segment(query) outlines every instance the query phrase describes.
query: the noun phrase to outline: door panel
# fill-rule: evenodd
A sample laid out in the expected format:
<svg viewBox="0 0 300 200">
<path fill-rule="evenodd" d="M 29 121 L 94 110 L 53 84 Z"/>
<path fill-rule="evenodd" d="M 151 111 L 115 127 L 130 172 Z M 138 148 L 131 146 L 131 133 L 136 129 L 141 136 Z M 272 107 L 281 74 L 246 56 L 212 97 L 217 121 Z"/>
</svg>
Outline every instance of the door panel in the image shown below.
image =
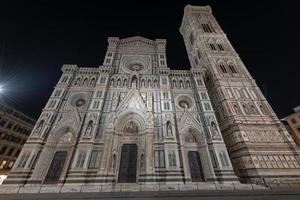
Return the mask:
<svg viewBox="0 0 300 200">
<path fill-rule="evenodd" d="M 204 181 L 204 177 L 201 162 L 200 157 L 198 152 L 196 151 L 189 151 L 188 153 L 188 157 L 190 169 L 192 181 L 195 182 Z"/>
<path fill-rule="evenodd" d="M 135 144 L 124 144 L 122 147 L 121 157 L 119 171 L 119 175 L 118 182 L 123 183 L 128 182 L 128 183 L 132 182 L 136 182 L 136 174 L 137 154 L 137 145 Z"/>
<path fill-rule="evenodd" d="M 58 182 L 64 165 L 67 153 L 66 151 L 57 151 L 54 156 L 49 169 L 46 177 L 44 183 L 47 184 L 54 184 Z"/>
</svg>

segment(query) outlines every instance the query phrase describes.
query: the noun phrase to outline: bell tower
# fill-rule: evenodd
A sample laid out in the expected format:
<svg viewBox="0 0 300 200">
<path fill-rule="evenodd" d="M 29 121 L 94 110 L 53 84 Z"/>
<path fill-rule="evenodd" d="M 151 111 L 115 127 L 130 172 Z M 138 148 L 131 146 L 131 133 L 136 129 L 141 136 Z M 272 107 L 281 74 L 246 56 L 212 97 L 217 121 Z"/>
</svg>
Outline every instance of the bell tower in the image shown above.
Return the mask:
<svg viewBox="0 0 300 200">
<path fill-rule="evenodd" d="M 192 69 L 202 68 L 205 72 L 205 80 L 208 91 L 210 97 L 230 156 L 236 173 L 242 181 L 246 182 L 269 183 L 289 181 L 291 182 L 297 180 L 300 176 L 299 151 L 291 137 L 279 120 L 241 60 L 212 14 L 212 9 L 208 6 L 195 6 L 187 5 L 184 10 L 184 14 L 180 30 L 184 40 L 190 63 Z"/>
</svg>

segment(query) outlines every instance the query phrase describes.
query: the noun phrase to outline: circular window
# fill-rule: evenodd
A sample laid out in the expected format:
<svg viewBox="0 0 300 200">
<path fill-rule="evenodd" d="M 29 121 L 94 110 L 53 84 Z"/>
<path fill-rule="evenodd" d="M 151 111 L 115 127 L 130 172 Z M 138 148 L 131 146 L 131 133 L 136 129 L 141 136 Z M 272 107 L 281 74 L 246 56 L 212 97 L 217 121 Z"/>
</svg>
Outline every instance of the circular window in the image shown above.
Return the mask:
<svg viewBox="0 0 300 200">
<path fill-rule="evenodd" d="M 77 108 L 82 107 L 85 105 L 86 105 L 87 101 L 86 97 L 82 94 L 77 94 L 72 96 L 70 101 L 70 105 L 74 107 L 79 107 Z"/>
<path fill-rule="evenodd" d="M 85 105 L 86 102 L 85 99 L 79 98 L 81 99 L 77 99 L 75 102 L 75 106 L 78 107 L 83 107 L 81 106 Z"/>
<path fill-rule="evenodd" d="M 142 63 L 136 62 L 131 62 L 133 63 L 129 63 L 127 66 L 127 69 L 131 70 L 129 71 L 134 71 L 138 72 L 143 70 L 144 69 L 144 65 Z"/>
<path fill-rule="evenodd" d="M 189 109 L 190 107 L 189 103 L 185 100 L 180 100 L 182 101 L 178 101 L 180 102 L 178 103 L 181 108 L 185 109 Z"/>
<path fill-rule="evenodd" d="M 189 109 L 193 107 L 194 103 L 193 103 L 194 101 L 188 96 L 179 96 L 177 99 L 177 105 L 182 109 Z"/>
</svg>

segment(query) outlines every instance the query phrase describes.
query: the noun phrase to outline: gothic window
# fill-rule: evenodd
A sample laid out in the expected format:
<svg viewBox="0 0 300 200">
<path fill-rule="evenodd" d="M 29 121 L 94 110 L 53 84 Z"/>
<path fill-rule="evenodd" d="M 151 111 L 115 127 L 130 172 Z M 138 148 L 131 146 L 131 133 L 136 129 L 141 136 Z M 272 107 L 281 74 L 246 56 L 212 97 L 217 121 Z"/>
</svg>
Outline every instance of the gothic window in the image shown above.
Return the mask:
<svg viewBox="0 0 300 200">
<path fill-rule="evenodd" d="M 214 44 L 211 43 L 209 44 L 211 49 L 214 50 L 216 50 L 216 46 L 215 48 Z"/>
<path fill-rule="evenodd" d="M 61 90 L 56 90 L 53 96 L 55 97 L 59 97 L 61 93 Z"/>
<path fill-rule="evenodd" d="M 48 108 L 54 108 L 56 103 L 56 101 L 55 100 L 51 100 L 49 104 Z"/>
<path fill-rule="evenodd" d="M 96 81 L 95 82 L 95 78 L 92 78 L 90 82 L 90 86 L 94 86 Z"/>
<path fill-rule="evenodd" d="M 98 98 L 102 97 L 102 91 L 97 91 L 96 96 L 96 98 Z"/>
<path fill-rule="evenodd" d="M 217 44 L 218 47 L 220 51 L 224 51 L 223 45 L 221 44 Z"/>
<path fill-rule="evenodd" d="M 68 78 L 68 76 L 64 76 L 62 79 L 62 83 L 63 83 L 67 82 Z"/>
<path fill-rule="evenodd" d="M 239 109 L 238 105 L 234 104 L 233 106 L 236 113 L 237 114 L 241 114 L 240 107 Z"/>
<path fill-rule="evenodd" d="M 117 81 L 117 86 L 118 88 L 121 84 L 121 80 L 119 78 Z"/>
<path fill-rule="evenodd" d="M 170 106 L 169 102 L 164 102 L 163 106 L 164 104 L 164 110 L 170 110 Z"/>
<path fill-rule="evenodd" d="M 98 150 L 93 150 L 91 154 L 90 160 L 89 163 L 89 168 L 97 168 L 99 167 L 102 155 L 102 152 Z"/>
<path fill-rule="evenodd" d="M 164 55 L 162 54 L 160 54 L 160 59 L 164 59 Z"/>
<path fill-rule="evenodd" d="M 259 105 L 261 112 L 262 110 L 262 113 L 266 115 L 269 114 L 268 109 L 267 111 L 266 107 L 262 104 Z"/>
<path fill-rule="evenodd" d="M 75 167 L 76 168 L 83 168 L 84 166 L 84 164 L 86 156 L 86 152 L 80 151 L 79 151 L 76 164 Z"/>
<path fill-rule="evenodd" d="M 39 133 L 42 129 L 44 125 L 44 120 L 41 120 L 38 124 L 36 128 L 36 132 Z"/>
<path fill-rule="evenodd" d="M 151 80 L 148 80 L 148 87 L 151 87 Z"/>
<path fill-rule="evenodd" d="M 222 72 L 224 73 L 228 73 L 224 64 L 221 64 L 219 65 Z"/>
<path fill-rule="evenodd" d="M 110 51 L 107 56 L 110 57 L 112 56 L 112 53 Z"/>
<path fill-rule="evenodd" d="M 82 85 L 85 86 L 88 84 L 88 78 L 85 78 Z"/>
<path fill-rule="evenodd" d="M 80 85 L 81 78 L 79 76 L 76 80 L 75 84 L 76 86 Z"/>
<path fill-rule="evenodd" d="M 163 60 L 161 60 L 160 63 L 161 65 L 165 65 L 165 61 Z"/>
<path fill-rule="evenodd" d="M 182 80 L 180 80 L 179 84 L 180 88 L 184 88 L 184 85 Z"/>
<path fill-rule="evenodd" d="M 249 114 L 250 113 L 247 106 L 244 104 L 242 106 L 244 110 L 245 114 Z"/>
<path fill-rule="evenodd" d="M 123 130 L 124 133 L 135 134 L 137 134 L 139 130 L 138 131 L 138 127 L 136 123 L 132 121 L 130 121 L 130 122 L 126 124 Z"/>
<path fill-rule="evenodd" d="M 107 57 L 106 62 L 108 65 L 111 61 L 111 59 L 109 58 L 108 59 Z"/>
<path fill-rule="evenodd" d="M 144 78 L 141 82 L 141 87 L 145 87 L 145 81 Z"/>
<path fill-rule="evenodd" d="M 162 78 L 162 85 L 167 85 L 167 79 L 166 78 Z"/>
<path fill-rule="evenodd" d="M 229 162 L 226 154 L 224 151 L 220 151 L 222 152 L 219 152 L 219 156 L 221 161 L 222 166 L 226 167 L 229 166 Z"/>
<path fill-rule="evenodd" d="M 136 76 L 133 76 L 131 82 L 131 88 L 135 87 L 136 89 L 137 87 L 137 83 L 138 81 Z"/>
<path fill-rule="evenodd" d="M 194 36 L 192 32 L 191 31 L 189 38 L 191 45 L 195 44 L 194 43 Z"/>
<path fill-rule="evenodd" d="M 206 22 L 205 24 L 201 24 L 203 31 L 207 33 L 212 33 L 213 31 L 212 27 L 208 24 Z"/>
<path fill-rule="evenodd" d="M 24 168 L 30 156 L 30 152 L 23 152 L 19 161 L 18 162 L 17 168 Z"/>
<path fill-rule="evenodd" d="M 191 87 L 190 82 L 188 79 L 186 82 L 186 87 L 189 88 Z"/>
<path fill-rule="evenodd" d="M 169 97 L 169 93 L 167 92 L 163 92 L 163 99 L 168 99 Z"/>
<path fill-rule="evenodd" d="M 231 72 L 235 74 L 237 74 L 237 72 L 235 68 L 232 64 L 230 64 L 228 65 Z"/>
<path fill-rule="evenodd" d="M 177 87 L 176 80 L 171 81 L 173 82 L 173 87 Z"/>
<path fill-rule="evenodd" d="M 205 92 L 201 92 L 201 98 L 204 100 L 208 99 L 207 93 Z"/>
<path fill-rule="evenodd" d="M 204 105 L 205 110 L 211 110 L 211 108 L 210 104 L 205 102 Z"/>
<path fill-rule="evenodd" d="M 155 78 L 154 83 L 154 87 L 158 87 L 158 82 Z"/>
<path fill-rule="evenodd" d="M 172 151 L 168 153 L 169 165 L 169 167 L 176 167 L 177 163 L 176 165 L 176 156 L 175 151 Z"/>
<path fill-rule="evenodd" d="M 252 104 L 250 104 L 250 106 L 252 114 L 257 114 L 257 110 L 255 106 Z"/>
<path fill-rule="evenodd" d="M 114 85 L 114 79 L 112 79 L 110 83 L 110 86 L 113 87 Z"/>
<path fill-rule="evenodd" d="M 167 132 L 167 136 L 173 136 L 172 129 L 172 127 L 170 121 L 168 121 L 166 126 Z"/>
<path fill-rule="evenodd" d="M 93 121 L 92 120 L 90 121 L 89 122 L 86 129 L 85 134 L 85 135 L 90 136 L 92 134 L 93 130 Z"/>
<path fill-rule="evenodd" d="M 3 160 L 0 166 L 0 169 L 3 169 L 7 162 L 7 160 Z"/>
<path fill-rule="evenodd" d="M 198 86 L 202 86 L 203 84 L 201 79 L 197 79 L 197 82 Z"/>
<path fill-rule="evenodd" d="M 164 150 L 156 150 L 155 149 L 154 154 L 155 168 L 164 168 L 165 166 L 165 159 Z"/>
<path fill-rule="evenodd" d="M 126 87 L 127 85 L 127 79 L 125 79 L 123 85 L 123 87 Z"/>
<path fill-rule="evenodd" d="M 215 154 L 213 150 L 209 150 L 210 155 L 213 167 L 215 168 L 219 167 L 217 165 L 217 162 Z"/>
</svg>

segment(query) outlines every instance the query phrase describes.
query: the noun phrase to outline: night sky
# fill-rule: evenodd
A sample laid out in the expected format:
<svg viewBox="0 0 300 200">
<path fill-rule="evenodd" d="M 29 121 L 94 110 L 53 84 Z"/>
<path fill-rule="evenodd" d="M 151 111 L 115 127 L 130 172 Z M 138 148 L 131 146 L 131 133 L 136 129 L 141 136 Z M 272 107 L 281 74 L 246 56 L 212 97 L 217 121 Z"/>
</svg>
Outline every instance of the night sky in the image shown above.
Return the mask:
<svg viewBox="0 0 300 200">
<path fill-rule="evenodd" d="M 168 66 L 172 69 L 190 69 L 182 37 L 179 32 L 184 6 L 188 4 L 197 5 L 211 5 L 214 15 L 239 55 L 280 118 L 292 112 L 292 108 L 300 104 L 300 90 L 299 83 L 300 61 L 299 57 L 300 37 L 300 6 L 296 5 L 296 1 L 257 1 L 219 1 L 215 0 L 207 1 L 162 0 L 158 1 L 150 0 L 128 1 L 130 0 L 116 1 L 112 0 L 108 1 L 82 1 L 78 4 L 74 1 L 6 1 L 2 0 L 0 6 L 0 83 L 4 85 L 6 90 L 0 97 L 14 107 L 37 119 L 48 99 L 61 74 L 61 64 L 76 64 L 82 67 L 97 67 L 101 65 L 106 51 L 107 37 L 112 36 L 123 38 L 138 35 L 151 39 L 162 38 L 167 39 L 167 52 Z"/>
</svg>

